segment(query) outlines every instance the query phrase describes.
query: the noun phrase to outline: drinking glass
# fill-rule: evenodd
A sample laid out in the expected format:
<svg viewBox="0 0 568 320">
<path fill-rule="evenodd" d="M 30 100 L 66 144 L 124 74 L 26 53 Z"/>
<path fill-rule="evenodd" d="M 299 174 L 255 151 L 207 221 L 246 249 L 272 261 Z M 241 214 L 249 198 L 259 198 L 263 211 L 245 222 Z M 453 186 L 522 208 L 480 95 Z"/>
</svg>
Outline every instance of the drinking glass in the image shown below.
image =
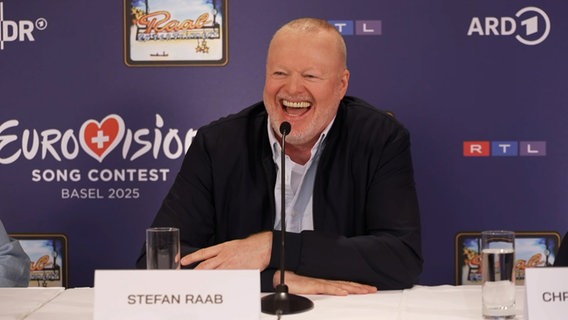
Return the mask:
<svg viewBox="0 0 568 320">
<path fill-rule="evenodd" d="M 481 235 L 482 271 L 482 314 L 485 319 L 510 319 L 515 317 L 515 272 L 514 268 L 515 258 L 515 235 L 513 231 L 497 230 L 483 231 Z"/>
<path fill-rule="evenodd" d="M 154 227 L 146 229 L 146 253 L 147 269 L 180 269 L 180 237 L 178 228 L 166 227 Z"/>
</svg>

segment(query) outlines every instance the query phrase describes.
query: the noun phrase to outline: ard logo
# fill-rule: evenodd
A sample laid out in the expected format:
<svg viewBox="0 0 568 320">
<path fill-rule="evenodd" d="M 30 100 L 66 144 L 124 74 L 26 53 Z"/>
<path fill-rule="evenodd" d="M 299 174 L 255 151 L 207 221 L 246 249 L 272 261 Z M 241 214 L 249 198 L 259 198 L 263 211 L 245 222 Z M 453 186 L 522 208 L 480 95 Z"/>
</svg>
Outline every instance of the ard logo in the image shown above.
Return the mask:
<svg viewBox="0 0 568 320">
<path fill-rule="evenodd" d="M 551 27 L 550 19 L 544 10 L 536 7 L 525 7 L 517 12 L 514 17 L 507 16 L 499 17 L 490 16 L 484 17 L 474 17 L 471 19 L 467 34 L 469 36 L 514 36 L 516 40 L 523 44 L 532 46 L 542 43 L 549 35 Z"/>
</svg>

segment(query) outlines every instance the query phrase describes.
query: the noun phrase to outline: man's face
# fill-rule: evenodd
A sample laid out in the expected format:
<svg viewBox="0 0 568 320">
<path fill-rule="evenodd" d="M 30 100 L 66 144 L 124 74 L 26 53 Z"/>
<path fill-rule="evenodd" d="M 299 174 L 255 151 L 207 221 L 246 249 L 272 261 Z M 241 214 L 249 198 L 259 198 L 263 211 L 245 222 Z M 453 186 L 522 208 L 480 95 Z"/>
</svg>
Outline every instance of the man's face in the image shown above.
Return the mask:
<svg viewBox="0 0 568 320">
<path fill-rule="evenodd" d="M 317 140 L 321 133 L 334 117 L 337 111 L 340 101 L 345 94 L 348 86 L 349 75 L 341 56 L 334 37 L 330 32 L 307 33 L 285 30 L 278 33 L 272 42 L 268 52 L 264 93 L 264 102 L 271 119 L 271 124 L 278 136 L 280 124 L 284 121 L 288 121 L 292 128 L 290 133 L 287 137 L 287 142 L 294 145 L 305 145 L 311 147 Z"/>
</svg>

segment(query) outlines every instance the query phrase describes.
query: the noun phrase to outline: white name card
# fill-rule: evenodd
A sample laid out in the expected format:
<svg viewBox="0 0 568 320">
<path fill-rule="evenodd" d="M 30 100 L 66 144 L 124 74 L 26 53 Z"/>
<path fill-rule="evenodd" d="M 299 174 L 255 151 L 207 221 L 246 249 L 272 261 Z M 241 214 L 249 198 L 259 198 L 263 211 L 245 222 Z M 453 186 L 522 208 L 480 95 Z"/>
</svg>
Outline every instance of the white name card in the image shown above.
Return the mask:
<svg viewBox="0 0 568 320">
<path fill-rule="evenodd" d="M 193 319 L 234 319 L 243 320 L 260 319 L 260 302 L 261 298 L 260 285 L 260 272 L 256 270 L 95 270 L 94 320 L 118 320 Z"/>
<path fill-rule="evenodd" d="M 568 318 L 568 267 L 556 267 L 552 268 L 529 268 L 525 269 L 525 286 L 526 294 L 525 317 L 530 320 L 564 320 Z"/>
</svg>

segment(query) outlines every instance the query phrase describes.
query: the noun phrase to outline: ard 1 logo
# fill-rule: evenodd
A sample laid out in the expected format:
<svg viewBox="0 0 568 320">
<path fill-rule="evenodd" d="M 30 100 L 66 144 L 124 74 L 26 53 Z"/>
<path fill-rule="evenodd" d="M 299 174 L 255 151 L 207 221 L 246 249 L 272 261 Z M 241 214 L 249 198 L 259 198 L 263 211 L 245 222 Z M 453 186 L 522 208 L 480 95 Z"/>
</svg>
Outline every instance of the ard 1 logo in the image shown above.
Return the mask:
<svg viewBox="0 0 568 320">
<path fill-rule="evenodd" d="M 517 12 L 514 17 L 507 16 L 499 17 L 490 16 L 486 17 L 473 17 L 469 25 L 467 36 L 515 36 L 515 39 L 526 45 L 536 45 L 542 43 L 549 35 L 551 27 L 551 23 L 549 17 L 542 9 L 535 7 L 525 7 Z"/>
<path fill-rule="evenodd" d="M 3 2 L 0 2 L 0 50 L 4 50 L 4 43 L 16 41 L 20 42 L 29 41 L 33 42 L 35 39 L 33 35 L 34 30 L 45 30 L 47 27 L 47 20 L 44 18 L 39 18 L 34 21 L 28 20 L 21 20 L 17 21 L 7 20 L 4 19 L 4 9 Z"/>
</svg>

